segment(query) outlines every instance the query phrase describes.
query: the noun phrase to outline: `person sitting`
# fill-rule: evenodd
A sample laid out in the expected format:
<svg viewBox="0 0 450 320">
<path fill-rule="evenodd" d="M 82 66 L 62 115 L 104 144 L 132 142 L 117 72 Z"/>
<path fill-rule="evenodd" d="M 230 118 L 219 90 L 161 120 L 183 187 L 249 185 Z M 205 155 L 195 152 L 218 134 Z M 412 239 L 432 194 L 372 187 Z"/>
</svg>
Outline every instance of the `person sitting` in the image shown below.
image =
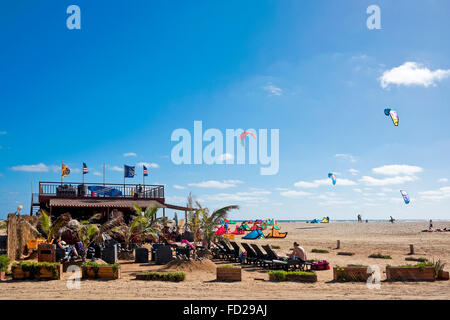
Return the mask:
<svg viewBox="0 0 450 320">
<path fill-rule="evenodd" d="M 75 247 L 69 245 L 68 246 L 64 240 L 63 242 L 60 235 L 57 240 L 57 245 L 62 249 L 66 251 L 69 255 L 70 256 L 78 258 L 79 256 L 77 251 Z"/>
<path fill-rule="evenodd" d="M 307 261 L 306 252 L 304 248 L 300 247 L 298 243 L 296 242 L 295 241 L 293 245 L 294 247 L 293 252 L 287 254 L 287 257 L 294 260 L 300 260 Z"/>
</svg>

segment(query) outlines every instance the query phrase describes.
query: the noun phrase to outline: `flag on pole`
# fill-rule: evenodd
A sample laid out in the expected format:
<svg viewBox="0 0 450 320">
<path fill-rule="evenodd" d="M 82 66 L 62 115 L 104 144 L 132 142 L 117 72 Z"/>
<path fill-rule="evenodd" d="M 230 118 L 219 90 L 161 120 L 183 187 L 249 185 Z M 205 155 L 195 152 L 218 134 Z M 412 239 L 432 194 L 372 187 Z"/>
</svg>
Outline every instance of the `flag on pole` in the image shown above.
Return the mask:
<svg viewBox="0 0 450 320">
<path fill-rule="evenodd" d="M 86 164 L 84 162 L 83 165 L 83 174 L 87 174 L 88 173 L 88 169 Z"/>
<path fill-rule="evenodd" d="M 66 165 L 62 163 L 61 172 L 61 178 L 63 178 L 69 176 L 70 172 L 70 168 Z"/>
<path fill-rule="evenodd" d="M 148 171 L 146 166 L 144 164 L 143 166 L 143 173 L 144 177 L 147 177 L 148 175 Z"/>
<path fill-rule="evenodd" d="M 133 178 L 135 175 L 135 168 L 134 166 L 130 166 L 124 165 L 124 178 Z"/>
</svg>

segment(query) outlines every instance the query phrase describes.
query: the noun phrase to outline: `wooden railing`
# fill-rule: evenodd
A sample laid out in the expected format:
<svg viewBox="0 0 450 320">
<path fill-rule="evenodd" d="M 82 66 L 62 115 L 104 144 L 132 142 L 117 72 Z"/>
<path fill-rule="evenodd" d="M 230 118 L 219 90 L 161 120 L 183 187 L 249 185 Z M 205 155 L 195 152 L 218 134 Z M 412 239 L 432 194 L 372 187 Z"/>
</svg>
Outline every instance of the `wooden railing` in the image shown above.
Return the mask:
<svg viewBox="0 0 450 320">
<path fill-rule="evenodd" d="M 48 197 L 78 198 L 93 197 L 118 198 L 133 198 L 156 199 L 164 198 L 164 186 L 162 185 L 121 184 L 86 183 L 63 182 L 62 184 L 57 182 L 39 182 L 39 197 L 45 196 Z"/>
</svg>

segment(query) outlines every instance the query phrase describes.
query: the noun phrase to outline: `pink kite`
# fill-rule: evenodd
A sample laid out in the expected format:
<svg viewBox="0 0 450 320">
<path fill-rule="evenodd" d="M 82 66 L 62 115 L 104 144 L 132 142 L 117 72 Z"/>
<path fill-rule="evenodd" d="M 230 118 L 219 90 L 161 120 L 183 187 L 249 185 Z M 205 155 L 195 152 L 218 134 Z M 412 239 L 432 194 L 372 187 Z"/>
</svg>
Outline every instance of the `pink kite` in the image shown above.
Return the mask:
<svg viewBox="0 0 450 320">
<path fill-rule="evenodd" d="M 245 141 L 246 136 L 250 134 L 252 136 L 253 136 L 254 139 L 256 139 L 256 135 L 253 133 L 248 131 L 244 131 L 240 136 L 240 139 L 243 146 L 245 144 L 244 140 Z"/>
</svg>

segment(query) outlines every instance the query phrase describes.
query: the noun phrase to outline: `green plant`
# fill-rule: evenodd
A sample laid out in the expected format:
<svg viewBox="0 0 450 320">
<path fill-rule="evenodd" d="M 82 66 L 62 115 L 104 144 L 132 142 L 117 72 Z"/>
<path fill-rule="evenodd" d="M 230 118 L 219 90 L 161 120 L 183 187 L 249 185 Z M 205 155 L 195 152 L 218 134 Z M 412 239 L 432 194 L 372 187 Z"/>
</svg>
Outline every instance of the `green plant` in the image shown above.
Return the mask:
<svg viewBox="0 0 450 320">
<path fill-rule="evenodd" d="M 418 268 L 422 271 L 423 271 L 425 267 L 430 267 L 435 266 L 435 264 L 431 262 L 422 262 L 424 263 L 419 263 L 415 265 L 409 264 L 402 265 L 398 266 L 394 266 L 388 265 L 385 267 L 390 268 Z"/>
<path fill-rule="evenodd" d="M 418 258 L 410 257 L 406 257 L 405 260 L 408 261 L 426 262 L 429 260 L 426 258 Z"/>
<path fill-rule="evenodd" d="M 48 243 L 57 236 L 59 232 L 62 228 L 66 227 L 71 219 L 71 214 L 67 213 L 60 215 L 52 224 L 51 217 L 43 210 L 41 210 L 39 221 L 38 228 L 40 232 L 46 239 Z"/>
<path fill-rule="evenodd" d="M 312 249 L 311 252 L 314 253 L 329 253 L 329 252 L 328 250 L 320 249 Z"/>
<path fill-rule="evenodd" d="M 8 268 L 10 261 L 9 257 L 6 255 L 0 255 L 0 272 L 5 272 L 5 274 L 8 270 Z"/>
<path fill-rule="evenodd" d="M 7 228 L 7 224 L 6 221 L 2 220 L 0 222 L 0 230 L 6 229 Z"/>
<path fill-rule="evenodd" d="M 384 255 L 380 253 L 375 253 L 370 255 L 367 257 L 372 258 L 387 259 L 391 259 L 393 258 L 389 255 Z"/>
<path fill-rule="evenodd" d="M 239 266 L 237 266 L 229 264 L 227 265 L 221 265 L 217 267 L 219 268 L 242 268 Z"/>
<path fill-rule="evenodd" d="M 435 271 L 435 278 L 437 279 L 439 275 L 439 274 L 443 269 L 445 265 L 445 263 L 442 263 L 439 258 L 437 261 L 433 263 Z"/>
<path fill-rule="evenodd" d="M 275 270 L 273 271 L 269 271 L 269 273 L 268 273 L 274 281 L 285 281 L 287 280 L 287 276 L 292 275 L 297 275 L 314 276 L 315 274 L 314 272 L 296 271 L 289 271 L 279 270 Z"/>
<path fill-rule="evenodd" d="M 177 282 L 184 281 L 187 275 L 183 272 L 144 272 L 142 273 L 138 273 L 137 276 L 140 279 L 144 280 L 163 281 Z"/>
</svg>

